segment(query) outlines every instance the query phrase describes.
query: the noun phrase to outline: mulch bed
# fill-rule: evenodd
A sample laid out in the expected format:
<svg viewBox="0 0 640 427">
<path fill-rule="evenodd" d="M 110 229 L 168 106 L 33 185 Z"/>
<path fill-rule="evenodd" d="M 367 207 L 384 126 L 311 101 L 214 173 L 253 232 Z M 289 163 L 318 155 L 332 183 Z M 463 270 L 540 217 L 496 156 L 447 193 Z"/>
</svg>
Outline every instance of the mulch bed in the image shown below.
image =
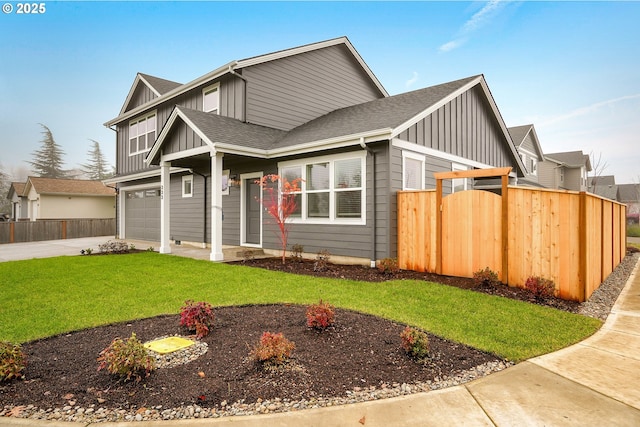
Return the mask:
<svg viewBox="0 0 640 427">
<path fill-rule="evenodd" d="M 133 331 L 142 342 L 166 335 L 185 335 L 186 331 L 179 325 L 179 315 L 163 316 L 83 330 L 23 344 L 28 362 L 25 379 L 0 384 L 0 406 L 34 405 L 41 408 L 61 407 L 72 402 L 76 407 L 94 404 L 115 409 L 130 409 L 161 406 L 167 408 L 195 404 L 205 407 L 216 407 L 226 400 L 229 404 L 242 400 L 246 402 L 277 398 L 294 400 L 324 397 L 344 396 L 346 391 L 364 387 L 429 381 L 446 376 L 452 376 L 475 366 L 501 359 L 493 355 L 430 335 L 431 358 L 422 364 L 407 356 L 401 348 L 399 336 L 404 326 L 391 321 L 347 310 L 336 309 L 336 326 L 322 332 L 306 328 L 305 307 L 293 305 L 251 305 L 250 306 L 215 308 L 215 328 L 203 339 L 210 349 L 195 361 L 176 367 L 157 370 L 139 383 L 119 381 L 104 371 L 97 371 L 97 356 L 115 337 L 128 338 Z M 367 267 L 328 264 L 320 271 L 315 271 L 313 261 L 281 263 L 278 258 L 248 260 L 245 265 L 302 274 L 378 282 L 393 279 L 413 279 L 434 281 L 457 287 L 543 304 L 574 312 L 579 304 L 560 300 L 535 301 L 527 291 L 504 286 L 490 287 L 475 286 L 473 280 L 405 271 L 389 275 Z M 249 351 L 264 331 L 281 332 L 296 345 L 289 369 L 269 372 L 248 358 Z"/>
</svg>

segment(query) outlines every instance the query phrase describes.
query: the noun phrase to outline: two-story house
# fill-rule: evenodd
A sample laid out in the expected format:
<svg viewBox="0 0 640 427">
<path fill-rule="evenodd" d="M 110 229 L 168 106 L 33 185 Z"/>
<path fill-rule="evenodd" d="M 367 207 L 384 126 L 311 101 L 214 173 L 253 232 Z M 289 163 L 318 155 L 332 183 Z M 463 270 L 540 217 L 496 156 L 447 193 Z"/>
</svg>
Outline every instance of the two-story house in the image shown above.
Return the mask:
<svg viewBox="0 0 640 427">
<path fill-rule="evenodd" d="M 104 124 L 117 132 L 116 176 L 105 182 L 118 186 L 118 237 L 160 241 L 160 252 L 169 253 L 172 240 L 211 247 L 210 260 L 222 260 L 222 245 L 238 245 L 276 252 L 279 242 L 260 203 L 261 187 L 255 181 L 266 174 L 277 174 L 288 179 L 302 178 L 298 210 L 291 220 L 289 243 L 302 245 L 308 254 L 327 248 L 332 255 L 352 257 L 366 263 L 396 255 L 396 191 L 406 189 L 434 188 L 433 172 L 509 166 L 513 167 L 512 177 L 523 176 L 524 167 L 483 76 L 474 76 L 391 97 L 346 37 L 339 38 L 231 62 L 184 85 L 138 73 L 118 116 Z M 448 185 L 445 191 L 470 188 L 474 183 L 463 180 Z"/>
<path fill-rule="evenodd" d="M 525 176 L 517 181 L 521 185 L 537 187 L 541 186 L 538 175 L 538 164 L 544 160 L 544 155 L 537 135 L 533 124 L 511 127 L 508 129 L 514 144 L 518 152 L 525 167 Z"/>
<path fill-rule="evenodd" d="M 542 186 L 553 189 L 559 189 L 577 191 L 588 191 L 588 174 L 592 169 L 589 156 L 580 151 L 569 152 L 550 153 L 544 155 L 545 161 L 538 163 L 538 172 L 539 182 Z"/>
</svg>

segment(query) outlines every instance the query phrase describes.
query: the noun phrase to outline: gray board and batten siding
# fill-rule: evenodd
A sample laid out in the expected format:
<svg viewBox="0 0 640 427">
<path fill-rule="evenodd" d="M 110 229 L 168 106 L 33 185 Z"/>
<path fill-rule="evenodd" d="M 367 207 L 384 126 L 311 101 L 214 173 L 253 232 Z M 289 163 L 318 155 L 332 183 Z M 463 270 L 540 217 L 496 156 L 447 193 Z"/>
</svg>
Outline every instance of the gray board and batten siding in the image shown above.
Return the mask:
<svg viewBox="0 0 640 427">
<path fill-rule="evenodd" d="M 478 84 L 471 89 L 461 94 L 441 107 L 425 118 L 401 133 L 397 138 L 423 146 L 495 167 L 512 166 L 514 162 L 512 153 L 506 149 L 508 144 L 481 90 Z"/>
</svg>

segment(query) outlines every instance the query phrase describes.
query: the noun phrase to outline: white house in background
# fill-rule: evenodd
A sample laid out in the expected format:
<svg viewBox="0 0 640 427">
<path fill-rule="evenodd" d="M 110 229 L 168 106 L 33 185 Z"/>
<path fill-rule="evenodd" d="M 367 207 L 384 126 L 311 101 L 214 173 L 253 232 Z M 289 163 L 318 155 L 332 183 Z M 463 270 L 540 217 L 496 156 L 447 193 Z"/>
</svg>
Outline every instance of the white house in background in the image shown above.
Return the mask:
<svg viewBox="0 0 640 427">
<path fill-rule="evenodd" d="M 578 191 L 588 191 L 588 172 L 592 170 L 589 156 L 579 151 L 544 154 L 545 161 L 538 163 L 538 179 L 540 184 L 545 187 L 553 189 L 560 189 Z"/>
<path fill-rule="evenodd" d="M 27 211 L 26 217 L 33 221 L 47 219 L 98 219 L 115 218 L 116 193 L 114 189 L 106 186 L 100 181 L 94 181 L 70 179 L 60 179 L 33 177 L 29 177 L 24 185 L 22 196 L 26 199 Z"/>
</svg>

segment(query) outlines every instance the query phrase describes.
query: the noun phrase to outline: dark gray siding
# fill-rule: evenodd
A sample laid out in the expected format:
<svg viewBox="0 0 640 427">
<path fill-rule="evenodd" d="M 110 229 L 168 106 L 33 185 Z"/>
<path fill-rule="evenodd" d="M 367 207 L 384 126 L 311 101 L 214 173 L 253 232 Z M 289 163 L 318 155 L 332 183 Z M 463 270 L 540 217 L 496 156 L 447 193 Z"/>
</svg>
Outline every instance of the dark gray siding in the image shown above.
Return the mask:
<svg viewBox="0 0 640 427">
<path fill-rule="evenodd" d="M 244 84 L 241 79 L 231 76 L 227 76 L 220 81 L 220 114 L 242 120 L 244 116 Z M 144 163 L 146 153 L 129 156 L 128 141 L 129 120 L 117 124 L 117 146 L 116 155 L 117 173 L 123 175 L 139 172 L 147 169 Z M 202 111 L 202 89 L 213 83 L 209 83 L 199 86 L 180 96 L 148 110 L 145 114 L 155 110 L 157 115 L 156 136 L 160 133 L 171 113 L 176 105 Z M 193 137 L 185 134 L 177 139 L 187 145 L 190 143 L 197 144 Z"/>
<path fill-rule="evenodd" d="M 157 97 L 153 91 L 144 83 L 140 82 L 134 90 L 134 92 L 124 112 L 131 110 L 148 102 L 149 102 Z"/>
<path fill-rule="evenodd" d="M 399 135 L 397 138 L 496 167 L 514 166 L 513 154 L 508 150 L 507 141 L 488 104 L 480 88 L 477 86 L 457 97 Z"/>
<path fill-rule="evenodd" d="M 174 153 L 199 147 L 206 145 L 202 139 L 188 126 L 180 119 L 173 127 L 168 136 L 168 137 L 163 146 L 163 150 L 165 154 Z"/>
<path fill-rule="evenodd" d="M 204 194 L 204 178 L 196 174 L 193 175 L 193 197 L 182 197 L 182 176 L 190 174 L 173 174 L 171 177 L 170 192 L 171 196 L 170 207 L 171 222 L 170 223 L 170 239 L 188 242 L 203 242 L 206 230 L 205 227 L 206 212 Z M 206 227 L 209 228 L 210 221 L 208 218 Z"/>
<path fill-rule="evenodd" d="M 336 109 L 368 101 L 382 97 L 378 91 L 345 46 L 339 45 L 248 67 L 242 70 L 244 76 L 248 79 L 247 106 L 248 121 L 252 123 L 287 130 L 293 128 Z"/>
</svg>

